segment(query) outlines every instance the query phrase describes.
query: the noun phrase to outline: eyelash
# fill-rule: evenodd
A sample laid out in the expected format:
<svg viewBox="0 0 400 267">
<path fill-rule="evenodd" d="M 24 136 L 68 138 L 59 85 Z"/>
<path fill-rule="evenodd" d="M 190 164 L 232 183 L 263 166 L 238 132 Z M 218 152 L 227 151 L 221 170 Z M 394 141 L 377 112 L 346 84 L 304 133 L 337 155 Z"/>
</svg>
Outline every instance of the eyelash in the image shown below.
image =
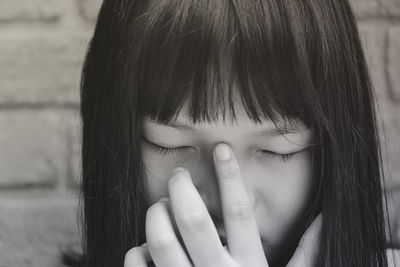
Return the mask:
<svg viewBox="0 0 400 267">
<path fill-rule="evenodd" d="M 175 148 L 169 148 L 157 145 L 149 141 L 144 138 L 142 139 L 147 143 L 160 154 L 163 155 L 169 154 L 178 155 L 182 154 L 182 149 L 185 149 L 185 147 Z"/>
<path fill-rule="evenodd" d="M 280 160 L 284 162 L 288 162 L 290 160 L 297 154 L 301 152 L 303 152 L 302 151 L 290 153 L 288 154 L 281 154 L 273 152 L 266 150 L 261 150 L 260 152 L 266 157 L 270 158 L 271 159 L 276 159 Z"/>
<path fill-rule="evenodd" d="M 168 148 L 160 146 L 153 144 L 153 146 L 159 154 L 164 155 L 169 154 L 178 155 L 182 154 L 182 149 L 185 149 L 183 148 Z"/>
<path fill-rule="evenodd" d="M 183 153 L 182 150 L 186 148 L 187 147 L 173 148 L 169 148 L 157 145 L 145 139 L 143 139 L 146 143 L 150 144 L 152 148 L 156 150 L 159 154 L 164 155 L 170 154 L 175 155 L 179 155 Z M 266 150 L 262 150 L 260 151 L 263 155 L 263 156 L 267 157 L 271 159 L 276 159 L 280 160 L 284 162 L 288 162 L 290 160 L 297 154 L 303 151 L 305 151 L 304 150 L 287 154 L 281 154 L 273 152 Z"/>
</svg>

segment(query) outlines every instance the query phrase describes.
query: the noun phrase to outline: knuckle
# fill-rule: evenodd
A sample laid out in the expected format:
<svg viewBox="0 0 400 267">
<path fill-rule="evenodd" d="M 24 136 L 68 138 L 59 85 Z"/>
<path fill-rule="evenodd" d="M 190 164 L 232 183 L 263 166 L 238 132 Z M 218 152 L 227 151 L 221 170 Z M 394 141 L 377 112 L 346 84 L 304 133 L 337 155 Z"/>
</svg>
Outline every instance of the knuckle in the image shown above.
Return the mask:
<svg viewBox="0 0 400 267">
<path fill-rule="evenodd" d="M 207 217 L 205 213 L 200 211 L 196 212 L 192 211 L 192 212 L 187 213 L 180 216 L 176 219 L 181 223 L 181 225 L 187 229 L 201 229 L 206 225 L 207 221 Z"/>
<path fill-rule="evenodd" d="M 239 171 L 237 167 L 238 166 L 236 166 L 232 164 L 228 164 L 225 166 L 221 166 L 221 174 L 222 178 L 229 179 L 231 179 L 237 177 L 239 175 Z"/>
<path fill-rule="evenodd" d="M 246 222 L 250 220 L 253 214 L 253 211 L 251 206 L 250 203 L 246 203 L 242 202 L 240 203 L 236 203 L 232 205 L 229 209 L 229 213 L 230 218 L 236 221 L 242 222 Z"/>
<path fill-rule="evenodd" d="M 237 176 L 237 172 L 234 170 L 230 168 L 226 170 L 225 170 L 222 175 L 224 179 L 232 179 L 236 177 Z"/>
</svg>

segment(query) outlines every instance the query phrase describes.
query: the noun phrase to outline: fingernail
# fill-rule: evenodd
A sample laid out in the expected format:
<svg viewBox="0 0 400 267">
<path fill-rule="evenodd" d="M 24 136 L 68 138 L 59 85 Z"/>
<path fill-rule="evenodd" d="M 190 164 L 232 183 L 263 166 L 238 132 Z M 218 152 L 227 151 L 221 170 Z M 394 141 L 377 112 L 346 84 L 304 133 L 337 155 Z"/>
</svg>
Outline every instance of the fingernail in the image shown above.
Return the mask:
<svg viewBox="0 0 400 267">
<path fill-rule="evenodd" d="M 161 202 L 168 202 L 169 200 L 169 198 L 168 197 L 164 197 L 159 200 Z"/>
<path fill-rule="evenodd" d="M 188 170 L 182 167 L 176 167 L 172 172 L 171 179 L 169 179 L 168 183 L 176 183 L 174 182 L 179 181 L 183 178 L 186 179 L 190 179 L 191 181 L 191 177 L 190 174 Z"/>
<path fill-rule="evenodd" d="M 229 146 L 225 144 L 218 144 L 216 148 L 216 156 L 218 160 L 222 161 L 226 161 L 230 159 L 231 157 L 231 152 Z"/>
<path fill-rule="evenodd" d="M 177 167 L 173 170 L 172 174 L 175 174 L 179 172 L 184 172 L 187 170 L 185 168 L 181 167 Z"/>
</svg>

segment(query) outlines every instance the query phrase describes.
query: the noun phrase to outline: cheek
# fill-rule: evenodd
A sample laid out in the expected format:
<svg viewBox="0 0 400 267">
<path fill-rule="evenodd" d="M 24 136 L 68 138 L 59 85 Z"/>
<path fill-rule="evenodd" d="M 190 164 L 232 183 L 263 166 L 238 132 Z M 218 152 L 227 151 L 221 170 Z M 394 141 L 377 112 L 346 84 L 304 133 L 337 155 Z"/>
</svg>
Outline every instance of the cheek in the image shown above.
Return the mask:
<svg viewBox="0 0 400 267">
<path fill-rule="evenodd" d="M 145 176 L 147 185 L 146 187 L 147 191 L 147 195 L 149 198 L 149 202 L 150 204 L 154 203 L 163 197 L 168 196 L 167 183 L 168 179 L 173 167 L 173 163 L 166 160 L 160 160 L 158 156 L 150 152 L 144 148 L 143 153 L 143 159 Z"/>
<path fill-rule="evenodd" d="M 150 149 L 145 146 L 142 150 L 143 152 L 142 157 L 144 165 L 144 169 L 147 186 L 146 188 L 149 199 L 148 200 L 150 204 L 155 203 L 163 197 L 168 197 L 168 186 L 167 184 L 172 172 L 175 168 L 179 166 L 188 168 L 188 161 L 189 163 L 193 160 L 188 160 L 188 158 L 181 158 L 173 156 L 163 156 L 156 153 Z"/>
<path fill-rule="evenodd" d="M 255 194 L 257 199 L 256 214 L 260 230 L 260 234 L 265 236 L 272 243 L 278 243 L 293 227 L 304 212 L 312 198 L 315 184 L 313 180 L 311 161 L 311 155 L 307 152 L 300 155 L 288 162 L 273 166 L 267 166 L 259 171 L 263 173 L 257 174 L 257 181 L 255 181 Z"/>
</svg>

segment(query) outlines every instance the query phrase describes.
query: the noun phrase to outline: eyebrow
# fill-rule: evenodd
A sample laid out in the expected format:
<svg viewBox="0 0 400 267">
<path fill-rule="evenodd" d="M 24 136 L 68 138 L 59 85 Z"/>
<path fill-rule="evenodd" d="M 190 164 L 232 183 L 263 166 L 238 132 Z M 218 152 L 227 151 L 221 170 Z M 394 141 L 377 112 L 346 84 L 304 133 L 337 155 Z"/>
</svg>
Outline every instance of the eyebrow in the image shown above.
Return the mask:
<svg viewBox="0 0 400 267">
<path fill-rule="evenodd" d="M 301 132 L 300 129 L 291 124 L 289 124 L 285 126 L 287 127 L 277 128 L 272 128 L 264 129 L 255 133 L 253 133 L 253 137 L 272 136 L 286 134 L 292 134 Z M 176 121 L 171 121 L 169 122 L 151 122 L 153 123 L 161 125 L 170 127 L 178 130 L 192 133 L 197 132 L 195 128 L 189 125 Z"/>
</svg>

